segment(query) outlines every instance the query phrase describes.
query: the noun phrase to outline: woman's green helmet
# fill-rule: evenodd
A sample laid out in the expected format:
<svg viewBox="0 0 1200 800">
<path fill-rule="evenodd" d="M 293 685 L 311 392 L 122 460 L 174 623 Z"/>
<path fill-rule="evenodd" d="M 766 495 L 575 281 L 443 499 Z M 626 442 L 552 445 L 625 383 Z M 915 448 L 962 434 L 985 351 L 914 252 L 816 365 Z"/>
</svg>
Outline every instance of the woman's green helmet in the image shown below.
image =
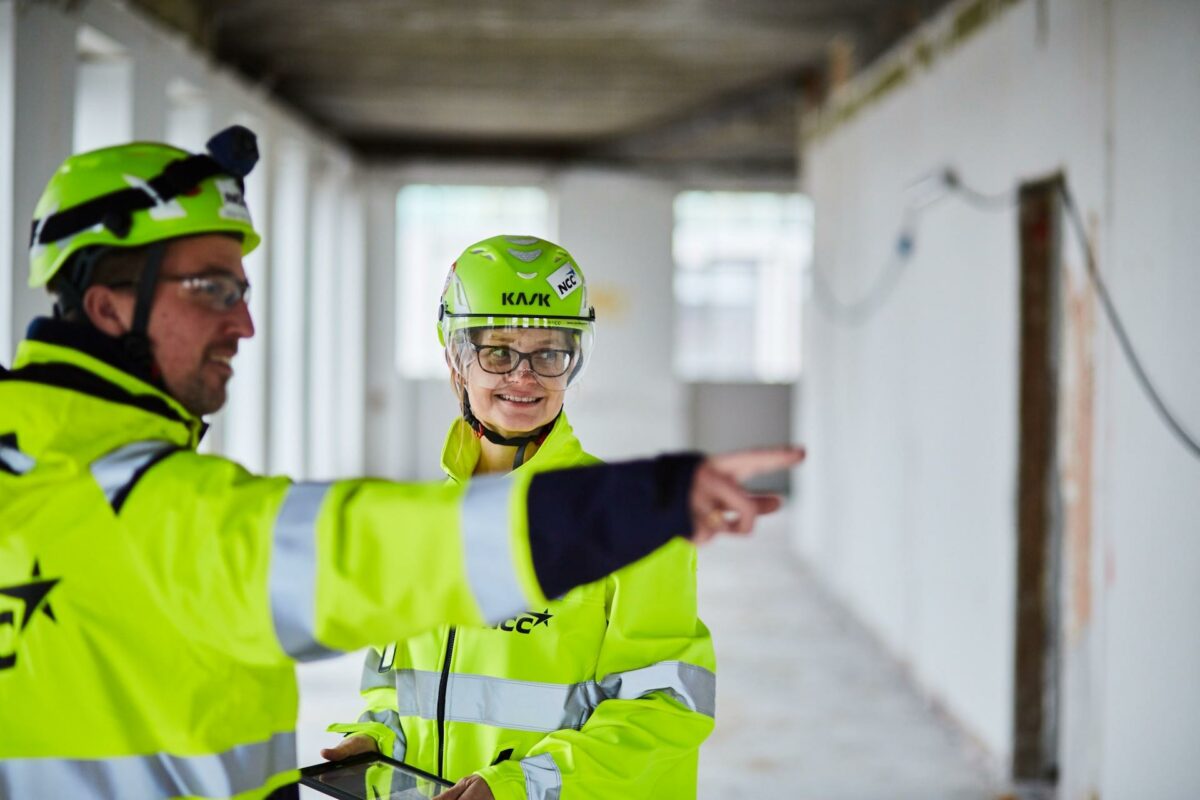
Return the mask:
<svg viewBox="0 0 1200 800">
<path fill-rule="evenodd" d="M 438 330 L 439 340 L 445 347 L 455 370 L 463 374 L 475 357 L 471 332 L 483 329 L 558 329 L 571 333 L 575 352 L 565 383 L 569 385 L 582 374 L 593 348 L 595 315 L 589 303 L 585 278 L 575 261 L 565 249 L 549 241 L 529 236 L 495 236 L 469 246 L 451 267 L 441 296 Z"/>
<path fill-rule="evenodd" d="M 227 233 L 240 235 L 244 256 L 257 247 L 261 238 L 254 228 L 243 195 L 242 180 L 258 157 L 252 132 L 234 125 L 209 141 L 209 155 L 194 155 L 167 144 L 144 142 L 119 145 L 70 156 L 53 174 L 36 207 L 30 246 L 30 287 L 44 287 L 78 252 L 90 247 L 136 247 L 168 239 L 206 233 Z"/>
</svg>

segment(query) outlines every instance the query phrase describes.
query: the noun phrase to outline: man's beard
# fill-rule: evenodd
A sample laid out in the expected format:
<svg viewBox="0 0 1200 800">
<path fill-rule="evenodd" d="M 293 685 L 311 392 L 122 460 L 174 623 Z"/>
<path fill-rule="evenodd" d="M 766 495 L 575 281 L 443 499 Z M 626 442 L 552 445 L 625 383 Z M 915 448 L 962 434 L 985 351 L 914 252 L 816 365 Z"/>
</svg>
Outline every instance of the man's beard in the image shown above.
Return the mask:
<svg viewBox="0 0 1200 800">
<path fill-rule="evenodd" d="M 214 413 L 223 407 L 227 398 L 226 381 L 222 381 L 215 387 L 207 384 L 200 369 L 189 376 L 186 382 L 175 395 L 175 399 L 179 401 L 189 412 L 198 417 Z"/>
</svg>

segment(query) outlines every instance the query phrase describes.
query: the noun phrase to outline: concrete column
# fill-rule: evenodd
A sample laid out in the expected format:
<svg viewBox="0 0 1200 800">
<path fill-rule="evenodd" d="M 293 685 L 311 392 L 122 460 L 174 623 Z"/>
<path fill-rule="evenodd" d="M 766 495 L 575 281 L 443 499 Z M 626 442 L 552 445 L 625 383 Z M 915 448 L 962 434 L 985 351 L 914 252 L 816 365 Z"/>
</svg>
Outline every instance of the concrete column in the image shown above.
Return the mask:
<svg viewBox="0 0 1200 800">
<path fill-rule="evenodd" d="M 0 126 L 0 364 L 10 365 L 13 347 L 12 300 L 16 281 L 13 260 L 13 214 L 9 206 L 12 197 L 13 177 L 13 146 L 14 90 L 15 4 L 10 0 L 0 0 L 0 119 L 5 120 Z"/>
<path fill-rule="evenodd" d="M 367 473 L 391 478 L 409 477 L 415 468 L 416 459 L 413 453 L 416 433 L 407 422 L 415 409 L 414 389 L 411 383 L 401 380 L 396 370 L 395 335 L 396 293 L 396 197 L 398 186 L 396 181 L 380 178 L 368 183 L 366 256 L 367 260 L 366 369 L 366 430 L 370 432 L 365 451 Z"/>
<path fill-rule="evenodd" d="M 11 311 L 6 342 L 0 342 L 5 357 L 22 337 L 32 318 L 47 313 L 51 305 L 43 292 L 27 288 L 29 231 L 34 207 L 48 179 L 64 158 L 71 152 L 76 71 L 75 40 L 77 23 L 54 8 L 41 4 L 16 3 L 6 0 L 0 4 L 0 15 L 11 45 L 6 69 L 11 95 L 11 114 L 6 114 L 11 146 L 3 156 L 12 166 L 7 216 L 10 221 L 8 259 L 11 265 L 1 300 Z"/>
<path fill-rule="evenodd" d="M 673 261 L 673 187 L 664 182 L 630 173 L 587 169 L 567 172 L 558 180 L 558 240 L 577 260 L 588 280 L 589 298 L 597 312 L 597 350 L 579 387 L 569 390 L 564 406 L 585 447 L 606 459 L 682 447 L 687 436 L 684 389 L 673 373 L 674 326 Z"/>
<path fill-rule="evenodd" d="M 269 421 L 269 470 L 304 477 L 306 447 L 307 369 L 306 307 L 309 248 L 311 166 L 309 154 L 299 142 L 291 139 L 277 141 L 274 151 L 272 192 L 274 241 L 271 253 L 270 331 L 272 346 L 269 362 L 272 412 Z"/>
<path fill-rule="evenodd" d="M 150 51 L 134 66 L 132 93 L 132 134 L 134 139 L 152 141 L 163 141 L 166 134 L 166 98 L 169 75 L 169 60 L 165 58 L 157 51 Z"/>
<path fill-rule="evenodd" d="M 336 223 L 337 236 L 335 262 L 328 266 L 335 271 L 338 288 L 337 327 L 339 339 L 339 350 L 336 365 L 336 389 L 337 426 L 336 473 L 341 476 L 361 474 L 365 467 L 365 435 L 366 317 L 368 298 L 366 283 L 366 258 L 365 193 L 359 185 L 361 176 L 351 173 L 343 185 Z"/>
<path fill-rule="evenodd" d="M 223 431 L 222 452 L 257 473 L 267 470 L 267 408 L 271 398 L 267 371 L 271 340 L 270 298 L 272 289 L 270 273 L 273 242 L 271 215 L 271 195 L 273 159 L 273 132 L 261 118 L 243 114 L 235 121 L 248 127 L 257 134 L 260 154 L 259 162 L 246 180 L 246 198 L 255 227 L 262 237 L 259 247 L 244 260 L 247 277 L 252 286 L 250 308 L 256 331 L 254 337 L 241 343 L 235 367 L 236 375 L 229 385 L 229 401 L 223 414 Z"/>
<path fill-rule="evenodd" d="M 310 249 L 306 332 L 308 344 L 307 419 L 308 453 L 308 476 L 319 479 L 332 479 L 338 442 L 336 396 L 337 361 L 342 357 L 339 346 L 338 289 L 337 209 L 339 205 L 343 183 L 335 164 L 321 156 L 314 170 L 311 197 L 311 222 L 307 231 Z"/>
<path fill-rule="evenodd" d="M 80 5 L 76 12 L 81 24 L 88 26 L 119 43 L 129 54 L 132 64 L 126 121 L 130 131 L 121 138 L 154 141 L 165 141 L 168 83 L 188 59 L 180 41 L 172 41 L 164 37 L 165 30 L 142 17 L 134 10 L 106 2 L 91 2 Z"/>
</svg>

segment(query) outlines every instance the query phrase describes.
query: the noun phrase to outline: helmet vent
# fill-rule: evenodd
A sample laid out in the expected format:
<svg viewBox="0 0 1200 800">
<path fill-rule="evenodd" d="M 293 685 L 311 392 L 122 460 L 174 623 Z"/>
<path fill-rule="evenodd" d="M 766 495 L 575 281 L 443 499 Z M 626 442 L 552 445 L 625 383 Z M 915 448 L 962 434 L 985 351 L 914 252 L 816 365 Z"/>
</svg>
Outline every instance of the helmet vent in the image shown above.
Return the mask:
<svg viewBox="0 0 1200 800">
<path fill-rule="evenodd" d="M 482 248 L 477 248 L 470 251 L 472 255 L 478 255 L 486 258 L 491 261 L 495 261 L 494 255 L 486 249 Z"/>
<path fill-rule="evenodd" d="M 522 262 L 529 263 L 535 260 L 541 256 L 543 250 L 539 249 L 528 251 L 522 251 L 509 248 L 508 253 Z"/>
<path fill-rule="evenodd" d="M 535 237 L 506 236 L 505 239 L 511 243 L 522 246 L 535 245 L 539 240 Z"/>
<path fill-rule="evenodd" d="M 531 280 L 538 277 L 538 273 L 534 272 L 530 273 L 520 272 L 515 273 L 521 278 L 527 280 Z"/>
</svg>

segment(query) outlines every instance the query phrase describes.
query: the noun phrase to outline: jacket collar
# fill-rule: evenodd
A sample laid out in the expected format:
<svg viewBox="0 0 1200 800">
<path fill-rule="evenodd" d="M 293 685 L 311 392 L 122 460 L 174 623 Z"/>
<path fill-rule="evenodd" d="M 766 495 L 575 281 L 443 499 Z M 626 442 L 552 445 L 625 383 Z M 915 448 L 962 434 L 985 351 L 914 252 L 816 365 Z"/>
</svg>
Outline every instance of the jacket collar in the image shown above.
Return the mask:
<svg viewBox="0 0 1200 800">
<path fill-rule="evenodd" d="M 203 420 L 195 416 L 161 388 L 153 384 L 149 375 L 140 375 L 125 356 L 117 341 L 85 326 L 48 318 L 37 318 L 29 327 L 26 339 L 18 345 L 12 371 L 5 377 L 16 380 L 27 380 L 48 384 L 136 407 L 183 425 L 189 430 L 189 440 L 197 444 L 207 427 Z"/>
<path fill-rule="evenodd" d="M 563 412 L 559 416 L 545 439 L 532 456 L 515 471 L 540 471 L 579 464 L 584 455 L 582 448 Z M 481 455 L 481 445 L 468 423 L 460 417 L 452 423 L 444 444 L 441 463 L 443 471 L 456 483 L 464 483 L 471 478 Z"/>
</svg>

